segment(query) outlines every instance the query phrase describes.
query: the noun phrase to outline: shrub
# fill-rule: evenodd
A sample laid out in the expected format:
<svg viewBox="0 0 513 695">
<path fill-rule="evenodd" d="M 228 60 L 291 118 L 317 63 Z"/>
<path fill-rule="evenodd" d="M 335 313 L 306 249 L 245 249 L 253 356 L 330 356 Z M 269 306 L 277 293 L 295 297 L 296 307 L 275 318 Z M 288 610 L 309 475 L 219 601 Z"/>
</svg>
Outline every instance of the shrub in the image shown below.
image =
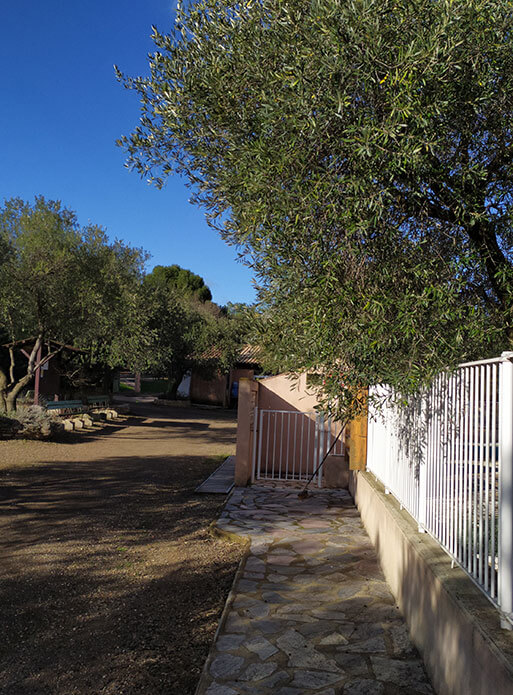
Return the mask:
<svg viewBox="0 0 513 695">
<path fill-rule="evenodd" d="M 43 408 L 39 406 L 30 406 L 30 407 L 15 414 L 20 426 L 17 436 L 24 439 L 46 439 L 50 438 L 62 430 L 62 422 L 57 418 L 49 413 Z"/>
</svg>

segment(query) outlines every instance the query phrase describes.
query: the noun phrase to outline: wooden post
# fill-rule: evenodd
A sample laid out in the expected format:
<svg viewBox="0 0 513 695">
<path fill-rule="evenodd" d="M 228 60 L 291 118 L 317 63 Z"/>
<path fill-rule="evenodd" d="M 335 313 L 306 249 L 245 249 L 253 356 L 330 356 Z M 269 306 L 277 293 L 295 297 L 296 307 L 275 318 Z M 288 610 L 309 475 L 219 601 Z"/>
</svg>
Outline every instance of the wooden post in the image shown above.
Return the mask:
<svg viewBox="0 0 513 695">
<path fill-rule="evenodd" d="M 367 404 L 366 404 L 364 413 L 352 420 L 349 426 L 350 430 L 349 435 L 349 466 L 350 470 L 365 470 L 367 459 L 367 441 L 368 413 Z M 360 393 L 359 398 L 363 398 L 366 403 L 368 394 L 368 389 Z"/>
</svg>

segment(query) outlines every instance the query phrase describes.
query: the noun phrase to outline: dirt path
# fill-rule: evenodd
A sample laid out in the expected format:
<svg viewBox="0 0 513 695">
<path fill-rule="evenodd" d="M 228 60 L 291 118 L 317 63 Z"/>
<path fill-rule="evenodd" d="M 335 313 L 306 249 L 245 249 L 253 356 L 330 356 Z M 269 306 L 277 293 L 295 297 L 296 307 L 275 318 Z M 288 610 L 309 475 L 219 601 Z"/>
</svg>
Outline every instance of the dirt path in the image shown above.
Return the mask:
<svg viewBox="0 0 513 695">
<path fill-rule="evenodd" d="M 219 516 L 225 496 L 196 496 L 193 489 L 228 455 L 234 452 L 235 422 L 233 413 L 192 409 L 160 409 L 150 406 L 136 406 L 138 414 L 106 426 L 101 432 L 68 434 L 60 443 L 0 442 L 0 695 L 148 695 L 193 693 L 243 548 L 212 538 L 206 528 Z"/>
</svg>

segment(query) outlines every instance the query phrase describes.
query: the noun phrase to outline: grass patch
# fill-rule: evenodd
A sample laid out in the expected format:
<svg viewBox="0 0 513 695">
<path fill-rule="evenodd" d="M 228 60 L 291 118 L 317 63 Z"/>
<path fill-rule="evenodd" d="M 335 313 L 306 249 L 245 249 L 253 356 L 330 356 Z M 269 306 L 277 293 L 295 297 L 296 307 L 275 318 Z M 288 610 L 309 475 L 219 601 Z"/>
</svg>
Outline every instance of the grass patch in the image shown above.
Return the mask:
<svg viewBox="0 0 513 695">
<path fill-rule="evenodd" d="M 163 379 L 148 381 L 142 380 L 141 383 L 141 393 L 153 394 L 157 394 L 165 392 L 168 388 L 168 384 L 167 380 Z M 125 383 L 120 383 L 120 392 L 129 392 L 134 393 L 134 387 L 130 385 Z"/>
</svg>

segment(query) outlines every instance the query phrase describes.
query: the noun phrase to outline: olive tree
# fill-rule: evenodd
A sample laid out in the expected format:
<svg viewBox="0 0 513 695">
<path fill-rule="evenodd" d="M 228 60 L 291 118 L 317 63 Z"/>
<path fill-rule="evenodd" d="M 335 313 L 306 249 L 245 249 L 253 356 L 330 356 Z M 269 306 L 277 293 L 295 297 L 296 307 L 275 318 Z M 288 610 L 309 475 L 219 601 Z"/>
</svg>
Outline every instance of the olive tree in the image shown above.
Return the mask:
<svg viewBox="0 0 513 695">
<path fill-rule="evenodd" d="M 120 242 L 109 243 L 104 231 L 96 226 L 80 227 L 74 213 L 62 206 L 60 202 L 37 197 L 32 205 L 19 199 L 8 200 L 0 210 L 0 244 L 4 249 L 0 264 L 0 332 L 6 339 L 8 358 L 0 364 L 0 409 L 15 410 L 17 396 L 31 381 L 36 371 L 63 349 L 55 342 L 71 344 L 86 349 L 89 362 L 108 365 L 123 363 L 123 354 L 128 354 L 127 344 L 120 345 L 119 334 L 132 317 L 131 330 L 136 334 L 137 318 L 131 310 L 141 286 L 144 256 L 141 251 L 127 247 Z M 32 349 L 23 365 L 16 360 L 15 341 L 32 338 Z M 43 352 L 39 349 L 44 345 L 50 346 Z"/>
<path fill-rule="evenodd" d="M 128 165 L 160 187 L 173 172 L 188 177 L 195 201 L 206 207 L 208 218 L 228 242 L 238 246 L 259 277 L 263 340 L 278 366 L 317 370 L 327 396 L 352 395 L 361 385 L 385 381 L 406 392 L 428 382 L 437 370 L 453 366 L 461 359 L 482 357 L 513 345 L 512 261 L 513 149 L 513 14 L 508 0 L 317 0 L 307 3 L 296 0 L 200 0 L 180 8 L 171 33 L 153 32 L 154 48 L 148 77 L 119 76 L 125 86 L 139 93 L 142 111 L 140 125 L 120 140 L 128 154 Z"/>
</svg>

